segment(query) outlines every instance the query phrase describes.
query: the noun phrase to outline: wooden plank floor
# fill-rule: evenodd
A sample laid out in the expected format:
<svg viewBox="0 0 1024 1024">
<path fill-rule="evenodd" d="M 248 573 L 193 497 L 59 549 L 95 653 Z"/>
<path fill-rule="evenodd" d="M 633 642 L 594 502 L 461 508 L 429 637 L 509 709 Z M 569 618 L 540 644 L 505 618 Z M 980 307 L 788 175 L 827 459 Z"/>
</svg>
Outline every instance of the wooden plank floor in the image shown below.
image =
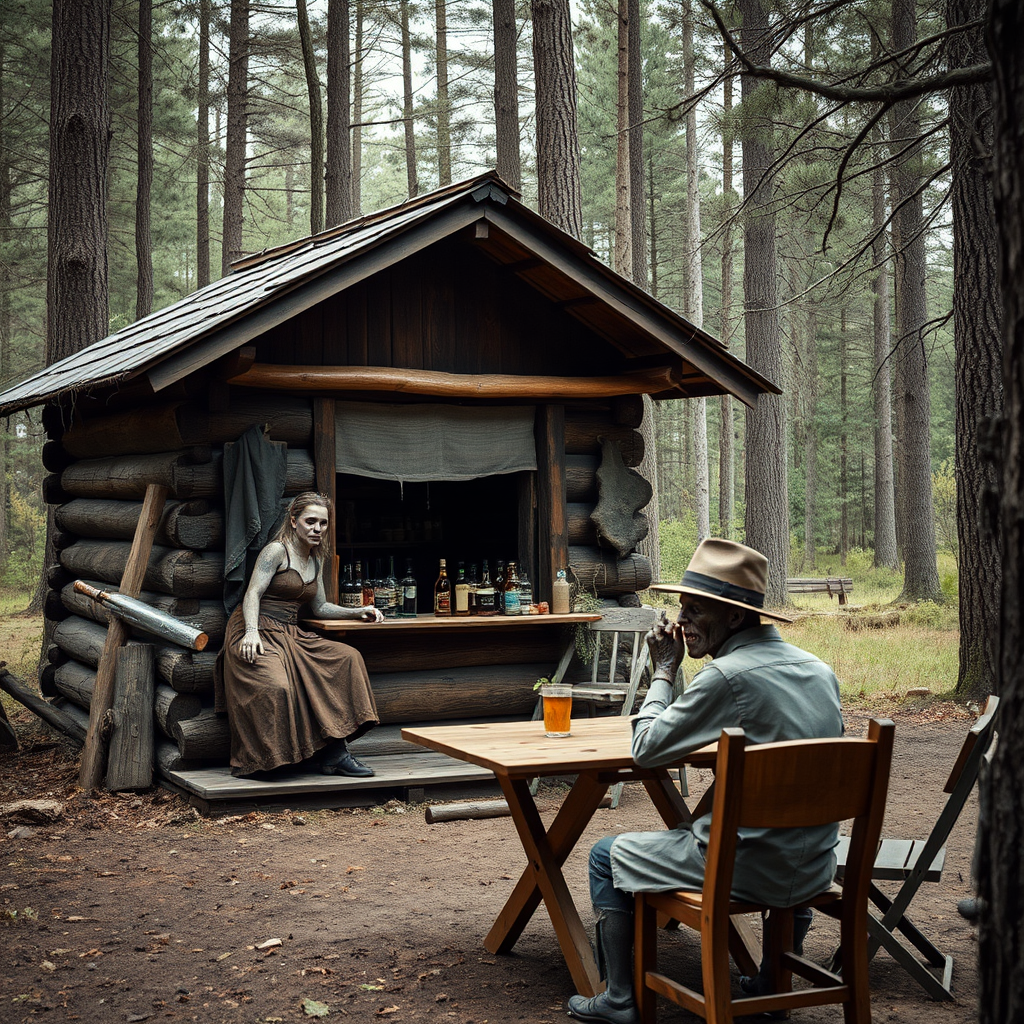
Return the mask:
<svg viewBox="0 0 1024 1024">
<path fill-rule="evenodd" d="M 207 802 L 273 800 L 292 795 L 311 797 L 339 792 L 379 789 L 405 789 L 468 782 L 494 781 L 492 771 L 431 751 L 423 750 L 414 752 L 362 758 L 377 774 L 367 778 L 354 778 L 296 771 L 285 773 L 271 781 L 233 777 L 227 765 L 188 771 L 161 771 L 172 785 Z"/>
</svg>

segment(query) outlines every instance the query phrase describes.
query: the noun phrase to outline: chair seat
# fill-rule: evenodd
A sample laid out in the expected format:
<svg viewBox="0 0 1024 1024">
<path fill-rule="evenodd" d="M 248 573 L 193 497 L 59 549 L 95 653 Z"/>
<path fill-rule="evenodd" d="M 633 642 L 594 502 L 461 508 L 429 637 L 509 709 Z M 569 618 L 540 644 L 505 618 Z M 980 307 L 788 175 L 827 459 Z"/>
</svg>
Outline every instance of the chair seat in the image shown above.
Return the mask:
<svg viewBox="0 0 1024 1024">
<path fill-rule="evenodd" d="M 902 881 L 907 878 L 915 867 L 925 847 L 925 841 L 920 840 L 883 839 L 876 854 L 872 875 L 875 880 Z M 940 882 L 946 854 L 946 846 L 939 849 L 923 876 L 924 881 Z M 849 846 L 849 837 L 841 836 L 836 850 L 837 864 L 836 878 L 841 880 L 844 874 L 847 854 Z"/>
<path fill-rule="evenodd" d="M 585 684 L 577 684 L 572 686 L 572 696 L 576 700 L 607 704 L 620 704 L 626 699 L 626 687 L 621 688 L 609 686 L 596 687 Z"/>
<path fill-rule="evenodd" d="M 699 911 L 703 902 L 703 894 L 699 891 L 676 890 L 671 892 L 648 895 L 649 902 L 664 912 L 671 912 L 669 904 L 677 908 Z M 796 907 L 822 908 L 842 900 L 842 888 L 834 883 L 830 888 L 809 899 L 794 905 Z M 731 900 L 729 904 L 729 916 L 759 913 L 776 909 L 791 909 L 789 908 L 774 908 L 769 904 Z"/>
</svg>

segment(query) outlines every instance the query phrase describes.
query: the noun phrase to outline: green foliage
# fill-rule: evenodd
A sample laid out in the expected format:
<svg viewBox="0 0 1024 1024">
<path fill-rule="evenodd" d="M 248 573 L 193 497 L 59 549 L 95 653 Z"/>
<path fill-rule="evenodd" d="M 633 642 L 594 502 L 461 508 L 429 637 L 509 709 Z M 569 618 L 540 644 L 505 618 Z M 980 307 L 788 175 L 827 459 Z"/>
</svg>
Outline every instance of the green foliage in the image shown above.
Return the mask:
<svg viewBox="0 0 1024 1024">
<path fill-rule="evenodd" d="M 959 541 L 957 529 L 957 492 L 954 463 L 946 458 L 932 474 L 933 495 L 937 542 L 951 553 L 955 560 L 959 560 Z M 943 592 L 947 591 L 944 585 Z"/>
<path fill-rule="evenodd" d="M 684 509 L 680 519 L 662 520 L 659 527 L 660 552 L 662 577 L 665 582 L 672 582 L 680 580 L 697 546 L 697 529 L 696 516 L 692 509 Z"/>
</svg>

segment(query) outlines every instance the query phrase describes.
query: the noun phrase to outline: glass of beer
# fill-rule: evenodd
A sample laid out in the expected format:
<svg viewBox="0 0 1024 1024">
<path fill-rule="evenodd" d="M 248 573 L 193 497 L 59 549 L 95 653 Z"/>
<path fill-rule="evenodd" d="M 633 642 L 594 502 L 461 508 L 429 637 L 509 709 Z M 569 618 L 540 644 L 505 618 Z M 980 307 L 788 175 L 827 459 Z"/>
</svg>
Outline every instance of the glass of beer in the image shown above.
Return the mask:
<svg viewBox="0 0 1024 1024">
<path fill-rule="evenodd" d="M 543 709 L 545 733 L 547 737 L 558 738 L 568 737 L 570 733 L 570 725 L 572 697 L 572 687 L 568 685 L 559 685 L 549 684 L 541 687 L 541 694 L 543 701 Z"/>
</svg>

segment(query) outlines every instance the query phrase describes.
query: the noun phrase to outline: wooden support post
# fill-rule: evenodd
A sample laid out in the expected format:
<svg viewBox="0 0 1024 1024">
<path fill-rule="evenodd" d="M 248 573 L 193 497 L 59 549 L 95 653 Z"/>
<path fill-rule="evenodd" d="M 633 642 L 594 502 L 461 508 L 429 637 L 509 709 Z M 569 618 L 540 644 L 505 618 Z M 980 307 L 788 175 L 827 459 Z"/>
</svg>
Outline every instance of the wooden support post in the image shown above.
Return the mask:
<svg viewBox="0 0 1024 1024">
<path fill-rule="evenodd" d="M 102 723 L 113 702 L 115 675 L 115 653 L 127 640 L 127 625 L 118 618 L 110 623 L 104 648 L 100 658 L 90 711 L 90 721 L 83 752 L 79 781 L 82 788 L 88 791 L 97 788 L 103 775 L 104 746 L 101 734 Z M 119 589 L 120 593 L 132 597 L 139 597 L 154 539 L 169 491 L 167 487 L 159 484 L 149 484 L 146 489 L 142 509 Z"/>
<path fill-rule="evenodd" d="M 334 506 L 331 516 L 332 528 L 324 538 L 322 551 L 323 579 L 326 600 L 332 603 L 338 602 L 338 572 L 335 537 L 337 528 L 335 416 L 335 402 L 333 398 L 315 398 L 313 404 L 314 462 L 317 490 L 328 497 Z"/>
<path fill-rule="evenodd" d="M 535 600 L 551 601 L 553 584 L 559 568 L 565 568 L 569 563 L 568 530 L 566 518 L 566 495 L 565 410 L 563 405 L 543 405 L 538 407 L 536 428 L 538 465 L 537 476 L 537 510 L 539 567 L 534 587 Z"/>
<path fill-rule="evenodd" d="M 109 712 L 112 722 L 107 773 L 105 783 L 107 789 L 113 792 L 148 788 L 152 783 L 155 740 L 153 726 L 154 698 L 154 647 L 149 644 L 132 642 L 116 651 L 115 684 L 113 705 Z"/>
</svg>

